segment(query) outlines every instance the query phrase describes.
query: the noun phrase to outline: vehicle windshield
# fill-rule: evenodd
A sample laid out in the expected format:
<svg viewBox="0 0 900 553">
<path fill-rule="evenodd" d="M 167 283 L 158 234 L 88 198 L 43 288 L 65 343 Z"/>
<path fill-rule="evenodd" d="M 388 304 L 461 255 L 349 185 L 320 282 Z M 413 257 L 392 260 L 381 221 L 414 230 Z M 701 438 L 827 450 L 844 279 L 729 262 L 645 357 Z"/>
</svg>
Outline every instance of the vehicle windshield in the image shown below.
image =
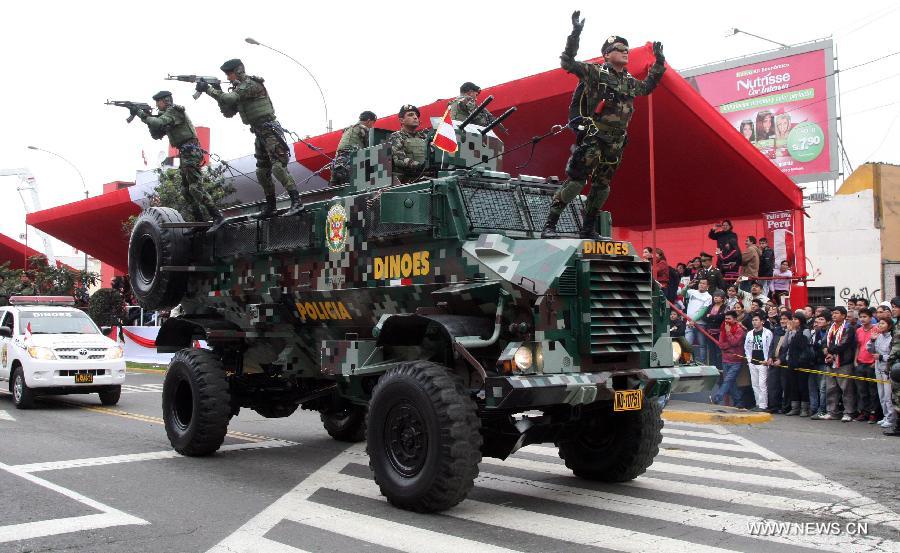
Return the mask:
<svg viewBox="0 0 900 553">
<path fill-rule="evenodd" d="M 99 330 L 90 317 L 79 311 L 21 311 L 19 315 L 20 333 L 25 333 L 30 323 L 31 334 L 100 334 Z"/>
</svg>

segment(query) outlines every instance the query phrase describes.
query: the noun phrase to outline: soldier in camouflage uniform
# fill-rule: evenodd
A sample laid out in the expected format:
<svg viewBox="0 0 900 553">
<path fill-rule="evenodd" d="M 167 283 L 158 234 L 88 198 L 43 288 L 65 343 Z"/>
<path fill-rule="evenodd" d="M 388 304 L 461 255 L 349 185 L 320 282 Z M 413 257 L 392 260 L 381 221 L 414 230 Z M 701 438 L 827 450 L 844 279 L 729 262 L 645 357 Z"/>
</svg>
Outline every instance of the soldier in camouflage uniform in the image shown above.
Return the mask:
<svg viewBox="0 0 900 553">
<path fill-rule="evenodd" d="M 335 185 L 349 184 L 350 178 L 350 163 L 352 155 L 355 151 L 368 147 L 369 130 L 373 127 L 377 117 L 372 111 L 364 111 L 360 114 L 358 122 L 343 131 L 333 163 L 330 184 Z"/>
<path fill-rule="evenodd" d="M 152 96 L 159 111 L 158 115 L 154 116 L 142 110 L 133 110 L 133 114 L 140 118 L 148 127 L 152 137 L 158 140 L 166 136 L 171 146 L 179 151 L 180 164 L 179 169 L 184 197 L 190 207 L 193 217 L 197 221 L 205 221 L 201 206 L 205 207 L 209 215 L 217 226 L 223 221 L 223 217 L 210 196 L 202 187 L 201 165 L 203 160 L 204 153 L 200 146 L 195 129 L 185 111 L 184 107 L 174 104 L 171 92 L 163 90 Z"/>
<path fill-rule="evenodd" d="M 413 105 L 403 105 L 397 115 L 401 121 L 401 129 L 391 134 L 388 140 L 391 146 L 392 157 L 393 175 L 403 183 L 413 182 L 425 175 L 425 165 L 427 156 L 428 144 L 432 134 L 426 130 L 418 130 L 420 113 L 419 109 Z"/>
<path fill-rule="evenodd" d="M 460 88 L 460 96 L 451 101 L 450 106 L 451 119 L 460 122 L 466 120 L 477 107 L 477 97 L 481 90 L 478 86 L 471 82 L 464 82 Z M 471 123 L 481 126 L 486 126 L 496 118 L 485 108 Z"/>
<path fill-rule="evenodd" d="M 561 67 L 580 78 L 569 108 L 569 124 L 577 134 L 577 140 L 567 164 L 566 171 L 569 178 L 554 195 L 549 214 L 542 233 L 543 238 L 557 238 L 556 225 L 565 206 L 580 193 L 590 177 L 591 189 L 586 203 L 581 235 L 585 238 L 597 239 L 596 216 L 609 195 L 611 179 L 620 163 L 627 136 L 627 126 L 633 114 L 634 97 L 651 94 L 665 71 L 662 43 L 654 42 L 653 49 L 656 60 L 650 69 L 647 79 L 643 81 L 634 78 L 625 68 L 628 61 L 628 43 L 623 37 L 609 36 L 601 50 L 606 63 L 598 64 L 575 61 L 584 19 L 579 21 L 580 11 L 572 13 L 573 28 L 561 57 Z"/>
<path fill-rule="evenodd" d="M 889 428 L 884 431 L 885 435 L 900 437 L 900 296 L 896 296 L 891 301 L 892 314 L 895 322 L 890 353 L 888 357 L 888 365 L 891 369 L 889 374 L 891 382 L 891 398 L 893 407 L 897 415 L 894 418 L 895 422 L 893 428 Z"/>
<path fill-rule="evenodd" d="M 250 126 L 251 131 L 256 135 L 255 144 L 255 156 L 257 160 L 256 176 L 265 194 L 267 206 L 258 214 L 259 219 L 269 218 L 275 213 L 276 199 L 274 185 L 271 178 L 273 174 L 289 193 L 291 200 L 291 205 L 285 215 L 294 215 L 304 210 L 294 180 L 286 168 L 290 157 L 290 148 L 284 136 L 284 132 L 276 118 L 273 106 L 262 78 L 246 75 L 243 63 L 238 59 L 230 59 L 221 66 L 232 86 L 228 93 L 211 86 L 201 79 L 196 86 L 197 91 L 205 92 L 216 100 L 224 116 L 229 118 L 239 113 L 243 123 Z"/>
</svg>

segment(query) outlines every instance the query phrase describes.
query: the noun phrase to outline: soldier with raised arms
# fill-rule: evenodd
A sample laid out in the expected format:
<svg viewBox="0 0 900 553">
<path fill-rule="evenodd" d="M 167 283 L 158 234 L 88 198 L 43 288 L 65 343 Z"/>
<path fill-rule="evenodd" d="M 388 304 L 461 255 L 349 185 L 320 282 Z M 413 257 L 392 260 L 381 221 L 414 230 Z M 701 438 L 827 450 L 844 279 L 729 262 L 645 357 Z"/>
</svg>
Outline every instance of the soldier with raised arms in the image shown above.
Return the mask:
<svg viewBox="0 0 900 553">
<path fill-rule="evenodd" d="M 662 43 L 653 42 L 654 61 L 645 80 L 638 80 L 626 70 L 629 50 L 627 40 L 618 36 L 611 36 L 605 41 L 601 51 L 605 59 L 603 64 L 580 62 L 575 60 L 584 23 L 578 10 L 571 15 L 573 28 L 561 57 L 562 68 L 580 78 L 569 107 L 569 124 L 576 133 L 577 138 L 566 168 L 568 179 L 554 195 L 547 220 L 542 233 L 542 238 L 557 238 L 556 226 L 563 210 L 581 192 L 587 181 L 591 179 L 591 188 L 586 202 L 581 234 L 583 238 L 597 239 L 596 217 L 609 195 L 611 181 L 620 163 L 627 136 L 627 128 L 634 111 L 634 97 L 650 94 L 658 84 L 665 70 Z"/>
<path fill-rule="evenodd" d="M 359 117 L 359 121 L 343 131 L 332 166 L 331 185 L 340 185 L 350 183 L 350 162 L 353 153 L 369 146 L 369 130 L 373 127 L 377 117 L 372 111 L 363 111 Z"/>
<path fill-rule="evenodd" d="M 204 153 L 200 146 L 194 126 L 182 106 L 175 105 L 170 91 L 163 90 L 152 96 L 160 113 L 155 116 L 143 110 L 134 110 L 133 114 L 140 118 L 148 127 L 151 135 L 154 139 L 168 138 L 170 146 L 178 150 L 180 161 L 179 170 L 184 198 L 189 205 L 194 219 L 198 221 L 206 221 L 201 206 L 205 207 L 210 218 L 218 225 L 223 221 L 223 216 L 208 193 L 202 187 L 201 167 Z"/>
<path fill-rule="evenodd" d="M 391 134 L 388 140 L 391 146 L 392 156 L 393 174 L 403 183 L 412 182 L 423 176 L 431 133 L 426 130 L 417 130 L 419 126 L 420 111 L 416 106 L 408 104 L 401 107 L 398 114 L 401 124 L 401 129 Z"/>
<path fill-rule="evenodd" d="M 287 165 L 290 158 L 290 148 L 284 136 L 284 131 L 277 120 L 271 100 L 262 78 L 246 74 L 244 66 L 240 59 L 232 59 L 225 62 L 220 68 L 226 75 L 232 85 L 228 93 L 220 90 L 201 79 L 196 86 L 197 92 L 205 92 L 216 100 L 224 116 L 229 118 L 239 113 L 242 122 L 250 127 L 255 136 L 255 155 L 257 162 L 256 177 L 265 194 L 266 206 L 258 216 L 262 220 L 275 214 L 276 198 L 272 175 L 285 187 L 291 199 L 291 205 L 285 215 L 295 215 L 304 209 L 294 181 L 287 169 Z"/>
</svg>

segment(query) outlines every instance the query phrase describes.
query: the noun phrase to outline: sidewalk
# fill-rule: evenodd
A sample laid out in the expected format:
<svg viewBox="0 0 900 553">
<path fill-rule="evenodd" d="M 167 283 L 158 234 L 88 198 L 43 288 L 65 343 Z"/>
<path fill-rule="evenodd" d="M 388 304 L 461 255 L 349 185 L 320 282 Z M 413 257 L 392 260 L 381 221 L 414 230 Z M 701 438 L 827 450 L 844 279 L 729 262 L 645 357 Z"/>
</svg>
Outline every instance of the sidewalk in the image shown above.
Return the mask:
<svg viewBox="0 0 900 553">
<path fill-rule="evenodd" d="M 731 407 L 674 399 L 669 401 L 661 416 L 665 421 L 680 422 L 686 422 L 704 424 L 758 424 L 770 422 L 773 418 L 773 414 L 762 412 L 751 412 Z"/>
</svg>

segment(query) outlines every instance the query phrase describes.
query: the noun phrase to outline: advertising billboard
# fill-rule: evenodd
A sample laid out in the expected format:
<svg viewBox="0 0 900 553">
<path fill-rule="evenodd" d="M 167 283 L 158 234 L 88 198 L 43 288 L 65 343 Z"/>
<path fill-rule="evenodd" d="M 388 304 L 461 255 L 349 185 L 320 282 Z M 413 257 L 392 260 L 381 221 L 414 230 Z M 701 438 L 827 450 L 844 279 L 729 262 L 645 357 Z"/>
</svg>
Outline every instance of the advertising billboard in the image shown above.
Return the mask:
<svg viewBox="0 0 900 553">
<path fill-rule="evenodd" d="M 830 39 L 813 43 L 698 68 L 682 73 L 691 84 L 735 129 L 735 139 L 748 140 L 788 176 L 798 183 L 837 178 L 837 150 L 835 126 L 836 108 L 832 46 Z"/>
</svg>

